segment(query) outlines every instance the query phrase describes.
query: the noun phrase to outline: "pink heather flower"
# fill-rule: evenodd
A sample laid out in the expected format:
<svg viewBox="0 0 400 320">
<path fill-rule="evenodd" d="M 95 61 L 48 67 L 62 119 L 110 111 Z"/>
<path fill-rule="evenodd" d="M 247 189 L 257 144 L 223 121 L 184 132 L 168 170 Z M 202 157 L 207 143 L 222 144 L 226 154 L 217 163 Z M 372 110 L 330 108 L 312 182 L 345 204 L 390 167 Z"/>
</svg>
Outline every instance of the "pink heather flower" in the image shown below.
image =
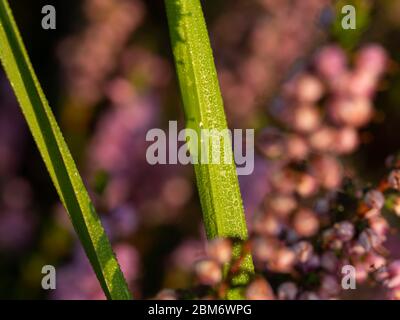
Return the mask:
<svg viewBox="0 0 400 320">
<path fill-rule="evenodd" d="M 317 108 L 311 105 L 300 105 L 292 110 L 292 120 L 291 124 L 295 130 L 302 132 L 307 133 L 311 132 L 315 130 L 319 127 L 321 120 L 320 112 Z"/>
<path fill-rule="evenodd" d="M 319 295 L 324 298 L 330 298 L 336 296 L 340 293 L 341 289 L 341 288 L 338 282 L 337 278 L 331 275 L 324 275 L 321 280 L 320 288 L 319 291 Z"/>
<path fill-rule="evenodd" d="M 357 70 L 365 70 L 372 73 L 376 76 L 384 72 L 387 67 L 388 59 L 387 55 L 384 49 L 379 45 L 371 44 L 359 50 L 359 51 L 356 57 L 355 63 Z"/>
<path fill-rule="evenodd" d="M 221 238 L 219 239 L 215 239 L 209 242 L 208 241 L 207 250 L 208 256 L 212 259 L 216 260 L 217 261 L 221 264 L 228 263 L 232 258 L 232 244 L 230 240 Z"/>
<path fill-rule="evenodd" d="M 324 92 L 324 87 L 320 80 L 316 77 L 309 74 L 305 74 L 300 76 L 294 80 L 295 84 L 294 85 L 295 95 L 298 100 L 302 102 L 309 103 L 313 103 L 318 101 L 322 96 Z"/>
<path fill-rule="evenodd" d="M 195 264 L 195 273 L 198 280 L 200 284 L 206 285 L 213 286 L 221 282 L 222 278 L 222 271 L 220 265 L 215 261 L 210 259 L 207 259 L 199 261 Z"/>
<path fill-rule="evenodd" d="M 157 300 L 176 300 L 178 299 L 177 295 L 175 291 L 171 289 L 164 289 L 158 293 L 155 298 Z"/>
<path fill-rule="evenodd" d="M 377 210 L 381 210 L 383 208 L 385 201 L 384 195 L 380 191 L 376 190 L 371 190 L 367 192 L 364 198 L 365 204 L 369 207 Z"/>
<path fill-rule="evenodd" d="M 281 300 L 295 300 L 298 292 L 298 289 L 295 283 L 291 282 L 283 282 L 278 288 L 278 299 Z"/>
<path fill-rule="evenodd" d="M 387 270 L 389 275 L 389 279 L 387 283 L 387 286 L 390 288 L 400 287 L 400 260 L 395 260 L 388 265 L 388 269 Z"/>
<path fill-rule="evenodd" d="M 331 45 L 332 46 L 327 46 L 321 49 L 317 54 L 315 61 L 315 65 L 318 72 L 324 77 L 329 80 L 332 80 L 337 78 L 345 72 L 347 68 L 347 59 L 345 54 L 343 50 L 337 46 Z"/>
<path fill-rule="evenodd" d="M 246 299 L 251 300 L 274 300 L 275 298 L 272 289 L 266 280 L 262 278 L 256 278 L 258 279 L 252 281 L 248 286 L 245 293 Z"/>
<path fill-rule="evenodd" d="M 345 241 L 349 241 L 354 237 L 355 231 L 354 225 L 351 222 L 347 221 L 342 221 L 342 222 L 335 224 L 334 228 L 335 230 L 335 234 L 340 240 Z"/>
<path fill-rule="evenodd" d="M 339 260 L 335 253 L 331 251 L 327 251 L 323 253 L 321 257 L 321 266 L 326 270 L 329 272 L 333 273 L 337 271 L 339 264 Z"/>
<path fill-rule="evenodd" d="M 398 190 L 400 190 L 400 170 L 398 169 L 396 169 L 391 171 L 388 178 L 388 182 L 391 188 Z"/>
<path fill-rule="evenodd" d="M 294 252 L 296 253 L 296 257 L 299 262 L 304 263 L 310 259 L 313 254 L 313 247 L 311 243 L 307 241 L 301 241 L 297 243 L 293 246 L 293 247 Z"/>
<path fill-rule="evenodd" d="M 334 157 L 328 156 L 321 156 L 312 160 L 311 165 L 311 171 L 314 176 L 318 179 L 320 184 L 324 187 L 329 190 L 338 188 L 341 182 L 342 178 L 342 169 L 340 164 Z"/>
<path fill-rule="evenodd" d="M 293 221 L 293 227 L 299 236 L 304 237 L 310 237 L 312 236 L 318 231 L 319 227 L 319 221 L 315 213 L 312 211 L 308 209 L 300 209 L 295 215 Z"/>
<path fill-rule="evenodd" d="M 352 127 L 344 127 L 336 131 L 334 148 L 337 153 L 342 154 L 348 154 L 352 152 L 356 149 L 359 144 L 359 137 L 357 131 Z"/>
<path fill-rule="evenodd" d="M 328 107 L 328 113 L 332 121 L 339 125 L 342 125 L 354 127 L 361 127 L 367 124 L 371 119 L 373 115 L 373 108 L 370 100 L 366 98 L 360 97 L 355 98 L 337 98 L 332 100 Z"/>
<path fill-rule="evenodd" d="M 306 140 L 300 136 L 292 134 L 292 135 L 287 136 L 286 141 L 286 147 L 285 149 L 286 155 L 289 159 L 298 160 L 303 160 L 308 156 L 309 152 L 309 148 Z"/>
<path fill-rule="evenodd" d="M 294 251 L 292 249 L 286 248 L 285 247 L 278 250 L 277 250 L 273 258 L 273 259 L 269 265 L 271 269 L 271 270 L 282 273 L 287 273 L 291 271 L 294 265 L 296 259 L 296 255 Z"/>
</svg>

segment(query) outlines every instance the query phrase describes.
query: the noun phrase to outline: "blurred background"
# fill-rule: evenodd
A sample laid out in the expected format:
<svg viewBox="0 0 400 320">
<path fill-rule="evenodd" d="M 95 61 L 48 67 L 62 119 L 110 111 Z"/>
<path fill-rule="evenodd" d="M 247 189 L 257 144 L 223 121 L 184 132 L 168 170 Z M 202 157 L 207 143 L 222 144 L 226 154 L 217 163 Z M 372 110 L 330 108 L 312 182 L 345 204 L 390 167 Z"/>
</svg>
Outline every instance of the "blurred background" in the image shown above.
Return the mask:
<svg viewBox="0 0 400 320">
<path fill-rule="evenodd" d="M 163 288 L 188 288 L 192 281 L 191 267 L 194 261 L 204 256 L 204 232 L 201 222 L 201 211 L 192 168 L 188 166 L 149 166 L 146 161 L 146 132 L 152 128 L 167 128 L 169 120 L 178 120 L 182 128 L 184 121 L 171 52 L 163 0 L 98 0 L 40 1 L 18 0 L 10 3 L 37 74 L 91 194 L 135 298 L 150 298 Z M 396 0 L 357 0 L 339 1 L 317 0 L 212 0 L 202 2 L 214 52 L 230 128 L 255 128 L 257 133 L 270 123 L 268 110 L 287 79 L 308 62 L 318 49 L 333 42 L 344 48 L 350 57 L 363 44 L 373 42 L 382 44 L 390 58 L 390 67 L 374 100 L 376 114 L 372 122 L 361 130 L 362 142 L 358 151 L 344 158 L 365 182 L 375 183 L 383 173 L 387 156 L 399 150 L 398 128 L 400 117 L 400 2 Z M 0 74 L 0 298 L 35 299 L 99 299 L 104 297 L 59 200 L 24 120 L 7 79 L 1 69 Z M 248 222 L 271 187 L 266 178 L 274 166 L 257 154 L 253 175 L 239 177 Z M 347 3 L 357 7 L 357 30 L 343 30 L 340 26 L 342 16 L 340 10 Z M 57 272 L 57 290 L 44 291 L 41 287 L 42 265 L 55 265 Z M 54 5 L 57 11 L 57 30 L 43 30 L 41 9 L 46 4 Z M 397 226 L 399 218 L 394 217 L 392 223 Z"/>
</svg>

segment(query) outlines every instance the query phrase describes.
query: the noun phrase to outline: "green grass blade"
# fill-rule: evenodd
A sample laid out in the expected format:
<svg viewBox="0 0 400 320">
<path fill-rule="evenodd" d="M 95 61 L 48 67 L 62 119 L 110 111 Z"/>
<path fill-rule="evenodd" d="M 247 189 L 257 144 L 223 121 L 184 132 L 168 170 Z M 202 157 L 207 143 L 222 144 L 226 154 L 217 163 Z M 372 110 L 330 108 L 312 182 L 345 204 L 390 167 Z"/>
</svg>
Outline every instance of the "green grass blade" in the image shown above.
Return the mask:
<svg viewBox="0 0 400 320">
<path fill-rule="evenodd" d="M 221 132 L 227 129 L 226 119 L 216 71 L 208 34 L 202 11 L 200 0 L 165 0 L 172 46 L 186 117 L 186 127 L 194 130 L 200 135 L 200 129 L 215 129 Z M 203 212 L 205 227 L 208 238 L 223 237 L 235 238 L 243 240 L 247 239 L 247 229 L 235 165 L 234 163 L 211 164 L 211 160 L 209 164 L 195 164 L 195 173 Z M 252 259 L 249 255 L 243 262 L 241 274 L 234 281 L 239 284 L 247 281 L 248 277 L 253 271 Z M 196 151 L 194 146 L 189 147 L 192 154 Z M 232 152 L 231 148 L 222 152 Z M 241 248 L 236 248 L 236 256 Z"/>
<path fill-rule="evenodd" d="M 12 14 L 11 10 L 6 0 L 0 0 L 0 57 L 5 70 L 39 150 L 62 202 L 70 215 L 71 220 L 103 289 L 108 299 L 127 299 L 131 298 L 126 282 L 115 257 L 108 239 L 93 206 L 68 148 L 35 74 Z"/>
</svg>

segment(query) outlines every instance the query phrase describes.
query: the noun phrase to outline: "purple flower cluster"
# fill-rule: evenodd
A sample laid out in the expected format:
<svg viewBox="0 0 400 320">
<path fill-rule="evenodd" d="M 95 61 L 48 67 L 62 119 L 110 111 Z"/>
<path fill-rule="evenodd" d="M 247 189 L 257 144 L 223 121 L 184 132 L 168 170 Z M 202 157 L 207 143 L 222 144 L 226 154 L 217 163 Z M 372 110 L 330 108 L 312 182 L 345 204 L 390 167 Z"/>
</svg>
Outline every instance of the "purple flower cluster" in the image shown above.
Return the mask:
<svg viewBox="0 0 400 320">
<path fill-rule="evenodd" d="M 272 187 L 264 199 L 252 222 L 252 232 L 247 251 L 252 252 L 257 274 L 244 291 L 247 299 L 286 299 L 339 299 L 342 292 L 343 266 L 354 266 L 356 284 L 373 282 L 383 285 L 391 298 L 399 298 L 399 262 L 391 260 L 384 246 L 389 228 L 388 223 L 381 213 L 388 199 L 393 198 L 392 210 L 397 211 L 400 172 L 395 165 L 389 175 L 375 188 L 362 189 L 358 186 L 356 177 L 341 163 L 340 156 L 354 152 L 362 141 L 358 129 L 368 124 L 374 116 L 372 100 L 387 65 L 386 53 L 380 46 L 372 44 L 361 48 L 354 57 L 353 68 L 349 66 L 345 53 L 338 46 L 327 46 L 317 52 L 312 64 L 306 69 L 297 74 L 285 84 L 282 95 L 271 108 L 270 114 L 276 125 L 265 130 L 259 136 L 258 148 L 268 162 L 274 163 L 274 171 L 267 179 Z M 216 239 L 208 245 L 208 256 L 195 263 L 194 272 L 198 284 L 214 288 L 200 296 L 204 298 L 223 298 L 226 288 L 223 270 L 228 261 L 234 266 L 238 261 L 229 261 L 233 243 L 226 239 Z"/>
</svg>

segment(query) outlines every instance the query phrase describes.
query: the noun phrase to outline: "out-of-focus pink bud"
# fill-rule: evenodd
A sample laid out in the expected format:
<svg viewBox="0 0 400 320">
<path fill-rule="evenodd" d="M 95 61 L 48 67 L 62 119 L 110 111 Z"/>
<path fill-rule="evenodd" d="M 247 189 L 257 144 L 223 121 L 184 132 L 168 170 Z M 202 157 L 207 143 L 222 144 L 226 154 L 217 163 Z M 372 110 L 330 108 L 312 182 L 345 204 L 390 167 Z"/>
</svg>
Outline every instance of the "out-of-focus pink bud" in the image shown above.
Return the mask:
<svg viewBox="0 0 400 320">
<path fill-rule="evenodd" d="M 295 300 L 298 292 L 298 289 L 296 284 L 292 282 L 283 282 L 278 288 L 278 299 L 281 300 Z"/>
<path fill-rule="evenodd" d="M 326 270 L 329 272 L 333 273 L 336 272 L 339 264 L 339 261 L 335 253 L 331 251 L 327 251 L 326 253 L 325 251 L 321 257 L 321 266 Z"/>
<path fill-rule="evenodd" d="M 319 228 L 319 222 L 318 218 L 314 212 L 308 209 L 300 209 L 295 215 L 293 221 L 293 227 L 296 232 L 302 237 L 310 237 L 314 235 L 315 235 Z"/>
<path fill-rule="evenodd" d="M 324 126 L 319 129 L 311 134 L 309 138 L 309 142 L 311 147 L 315 150 L 319 152 L 328 152 L 332 150 L 335 143 L 336 134 L 335 130 L 327 126 Z"/>
<path fill-rule="evenodd" d="M 299 178 L 298 183 L 296 187 L 296 191 L 300 196 L 305 197 L 309 197 L 313 195 L 317 192 L 319 187 L 317 179 L 311 175 L 307 174 L 301 174 Z"/>
<path fill-rule="evenodd" d="M 229 239 L 225 239 L 219 238 L 220 239 L 215 239 L 209 242 L 207 248 L 207 252 L 210 258 L 215 260 L 222 264 L 230 262 L 232 258 L 232 244 L 230 240 Z"/>
<path fill-rule="evenodd" d="M 215 261 L 210 259 L 207 259 L 199 261 L 195 264 L 195 273 L 199 282 L 204 285 L 214 286 L 215 285 L 221 282 L 222 278 L 222 271 L 220 265 Z"/>
<path fill-rule="evenodd" d="M 295 262 L 296 256 L 293 250 L 292 250 L 288 248 L 280 248 L 276 253 L 273 260 L 270 265 L 271 270 L 278 272 L 285 273 L 287 273 L 291 271 Z"/>
<path fill-rule="evenodd" d="M 300 105 L 293 109 L 291 117 L 291 124 L 294 129 L 304 133 L 308 133 L 316 130 L 319 126 L 321 122 L 321 116 L 319 111 L 317 107 L 310 105 Z"/>
<path fill-rule="evenodd" d="M 254 258 L 256 261 L 265 262 L 272 260 L 276 253 L 276 246 L 274 242 L 274 241 L 260 237 L 257 238 L 252 241 L 252 251 Z"/>
<path fill-rule="evenodd" d="M 385 201 L 384 195 L 378 190 L 371 190 L 367 192 L 364 198 L 365 204 L 369 207 L 375 209 L 380 210 L 383 208 Z"/>
<path fill-rule="evenodd" d="M 328 108 L 328 113 L 332 121 L 339 125 L 342 125 L 356 127 L 361 127 L 367 124 L 371 119 L 373 115 L 373 108 L 370 100 L 366 98 L 361 97 L 351 98 L 338 98 L 334 99 L 329 103 Z"/>
<path fill-rule="evenodd" d="M 388 178 L 388 182 L 391 188 L 398 190 L 400 190 L 400 170 L 398 169 L 396 169 L 391 171 Z"/>
<path fill-rule="evenodd" d="M 297 207 L 297 202 L 295 198 L 293 196 L 277 194 L 272 196 L 267 199 L 266 204 L 271 210 L 279 215 L 279 216 L 286 217 Z"/>
<path fill-rule="evenodd" d="M 293 248 L 294 251 L 296 255 L 297 260 L 302 263 L 303 263 L 309 260 L 313 254 L 313 247 L 310 242 L 306 241 L 300 241 L 300 242 L 294 245 Z"/>
<path fill-rule="evenodd" d="M 389 225 L 385 218 L 384 218 L 381 216 L 378 215 L 369 219 L 369 223 L 370 227 L 377 235 L 381 237 L 385 237 L 389 229 Z"/>
<path fill-rule="evenodd" d="M 347 77 L 346 82 L 346 86 L 345 90 L 349 95 L 359 97 L 370 98 L 376 89 L 377 83 L 376 76 L 367 70 L 360 70 L 352 73 Z"/>
<path fill-rule="evenodd" d="M 344 221 L 337 223 L 334 227 L 336 236 L 343 241 L 349 241 L 354 237 L 355 231 L 354 225 L 349 221 Z"/>
<path fill-rule="evenodd" d="M 359 143 L 359 139 L 357 131 L 354 128 L 350 127 L 345 127 L 338 130 L 337 131 L 335 137 L 335 141 L 334 148 L 337 153 L 342 154 L 347 154 L 352 152 L 358 147 Z"/>
<path fill-rule="evenodd" d="M 330 298 L 339 294 L 341 290 L 341 288 L 339 284 L 337 279 L 334 276 L 330 275 L 326 275 L 322 276 L 320 288 L 319 293 L 321 297 L 326 298 Z"/>
<path fill-rule="evenodd" d="M 274 294 L 272 289 L 266 280 L 262 278 L 258 278 L 250 283 L 246 290 L 245 295 L 247 300 L 273 300 L 275 299 Z"/>
<path fill-rule="evenodd" d="M 285 148 L 282 135 L 279 131 L 275 129 L 267 128 L 260 133 L 257 138 L 257 148 L 262 154 L 268 158 L 275 159 L 280 157 L 285 153 Z"/>
<path fill-rule="evenodd" d="M 157 300 L 176 300 L 178 299 L 177 295 L 175 291 L 171 289 L 164 289 L 158 293 L 155 298 Z"/>
<path fill-rule="evenodd" d="M 347 65 L 347 59 L 345 54 L 343 50 L 337 46 L 331 45 L 333 46 L 327 46 L 321 49 L 317 54 L 315 61 L 315 66 L 318 72 L 324 77 L 329 80 L 332 80 L 338 77 L 346 71 Z"/>
<path fill-rule="evenodd" d="M 288 159 L 299 160 L 303 160 L 307 157 L 309 152 L 309 148 L 307 143 L 305 139 L 297 135 L 291 135 L 287 137 L 286 142 L 286 155 L 290 158 Z"/>
<path fill-rule="evenodd" d="M 392 262 L 389 265 L 387 270 L 389 274 L 389 279 L 387 283 L 387 286 L 390 288 L 400 287 L 400 260 L 396 260 Z"/>
<path fill-rule="evenodd" d="M 330 156 L 322 156 L 316 158 L 312 160 L 311 165 L 311 171 L 313 175 L 317 178 L 320 184 L 324 187 L 329 190 L 338 188 L 341 182 L 342 178 L 342 169 L 338 161 L 334 158 Z"/>
<path fill-rule="evenodd" d="M 312 75 L 308 74 L 304 74 L 299 77 L 295 80 L 295 93 L 296 97 L 299 101 L 309 103 L 313 103 L 319 100 L 322 96 L 324 92 L 324 87 L 320 80 L 316 77 Z"/>
<path fill-rule="evenodd" d="M 281 231 L 282 230 L 282 226 L 277 216 L 272 214 L 257 214 L 255 218 L 254 225 L 254 230 L 259 234 L 267 236 L 274 236 L 278 235 Z"/>
<path fill-rule="evenodd" d="M 307 292 L 304 292 L 299 296 L 299 300 L 320 300 L 320 298 L 318 294 L 314 292 L 309 291 L 305 291 Z"/>
<path fill-rule="evenodd" d="M 364 70 L 370 72 L 376 76 L 378 76 L 383 72 L 384 72 L 387 67 L 388 59 L 387 55 L 384 49 L 379 45 L 374 44 L 370 44 L 359 51 L 356 57 L 355 62 L 356 68 L 359 70 Z"/>
</svg>

